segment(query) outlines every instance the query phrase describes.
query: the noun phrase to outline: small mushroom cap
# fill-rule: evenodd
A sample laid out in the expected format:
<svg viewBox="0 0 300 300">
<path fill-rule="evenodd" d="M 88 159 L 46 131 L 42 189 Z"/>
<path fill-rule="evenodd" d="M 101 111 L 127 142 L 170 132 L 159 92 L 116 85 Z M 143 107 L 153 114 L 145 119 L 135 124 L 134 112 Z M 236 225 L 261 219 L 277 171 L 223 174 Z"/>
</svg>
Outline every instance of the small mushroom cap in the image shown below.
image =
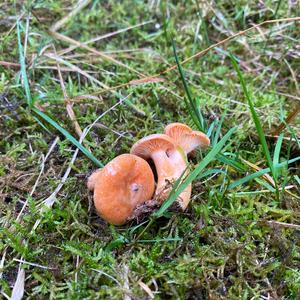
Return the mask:
<svg viewBox="0 0 300 300">
<path fill-rule="evenodd" d="M 182 134 L 192 133 L 190 132 L 194 131 L 188 126 L 182 123 L 175 122 L 175 123 L 168 124 L 165 128 L 164 133 L 169 136 L 176 140 L 178 140 Z"/>
<path fill-rule="evenodd" d="M 165 151 L 166 153 L 176 148 L 176 144 L 175 144 L 174 140 L 167 135 L 163 134 L 153 134 L 143 138 L 134 144 L 131 149 L 130 153 L 136 155 L 145 159 L 149 159 L 154 152 L 159 151 Z"/>
<path fill-rule="evenodd" d="M 137 205 L 151 199 L 154 192 L 154 176 L 148 163 L 141 158 L 130 154 L 124 154 L 117 157 L 107 164 L 101 171 L 97 173 L 96 180 L 95 177 L 91 179 L 94 189 L 94 202 L 96 209 L 100 216 L 111 224 L 120 225 L 124 224 L 132 214 Z"/>
<path fill-rule="evenodd" d="M 202 149 L 208 147 L 210 144 L 210 139 L 203 133 L 199 131 L 193 131 L 191 128 L 184 124 L 180 123 L 172 123 L 168 125 L 167 125 L 165 129 L 165 134 L 169 136 L 175 140 L 184 150 L 187 154 L 199 147 Z"/>
</svg>

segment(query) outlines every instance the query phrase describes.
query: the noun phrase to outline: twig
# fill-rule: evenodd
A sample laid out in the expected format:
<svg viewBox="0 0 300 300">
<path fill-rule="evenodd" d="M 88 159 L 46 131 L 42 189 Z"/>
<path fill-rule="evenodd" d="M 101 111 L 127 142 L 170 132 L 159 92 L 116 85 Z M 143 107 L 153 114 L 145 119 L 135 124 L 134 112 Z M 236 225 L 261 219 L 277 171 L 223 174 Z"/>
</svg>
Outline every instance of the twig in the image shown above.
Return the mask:
<svg viewBox="0 0 300 300">
<path fill-rule="evenodd" d="M 261 168 L 254 164 L 242 158 L 240 159 L 246 164 L 252 168 L 257 171 L 260 171 L 261 169 Z M 263 177 L 272 184 L 273 188 L 275 185 L 275 183 L 273 178 L 268 174 L 265 174 L 261 177 Z"/>
<path fill-rule="evenodd" d="M 286 94 L 287 93 L 275 92 L 279 95 L 281 95 L 286 97 L 289 98 L 300 101 L 300 97 L 298 97 L 294 95 Z"/>
<path fill-rule="evenodd" d="M 145 284 L 145 283 L 140 280 L 139 279 L 138 283 L 143 290 L 147 293 L 150 299 L 154 299 L 155 297 L 152 291 L 149 287 L 149 286 Z"/>
<path fill-rule="evenodd" d="M 300 225 L 293 224 L 281 222 L 275 221 L 267 221 L 267 223 L 274 226 L 275 224 L 275 226 L 279 226 L 288 228 L 292 228 L 298 230 L 300 230 Z"/>
<path fill-rule="evenodd" d="M 74 278 L 75 283 L 79 282 L 78 281 L 78 271 L 77 271 L 79 266 L 79 262 L 80 256 L 78 255 L 76 255 L 76 270 Z"/>
<path fill-rule="evenodd" d="M 87 50 L 101 57 L 106 60 L 110 61 L 117 65 L 121 66 L 137 74 L 142 77 L 146 77 L 145 75 L 122 63 L 118 61 L 112 57 L 86 45 L 85 43 L 82 43 L 64 35 L 57 32 L 61 27 L 78 13 L 91 1 L 89 0 L 82 0 L 77 3 L 77 4 L 69 14 L 59 21 L 50 27 L 49 32 L 52 36 L 58 39 L 76 46 Z M 38 21 L 40 21 L 39 18 Z"/>
<path fill-rule="evenodd" d="M 51 270 L 55 270 L 58 268 L 49 267 L 38 264 L 25 261 L 25 260 L 13 258 L 13 261 L 15 261 L 19 262 L 23 264 L 25 264 L 36 267 L 43 269 Z"/>
<path fill-rule="evenodd" d="M 10 300 L 12 298 L 6 294 L 3 290 L 0 290 L 0 292 L 6 299 Z"/>
<path fill-rule="evenodd" d="M 13 289 L 11 299 L 17 300 L 21 300 L 23 296 L 24 292 L 25 274 L 25 272 L 23 268 L 22 270 L 22 265 L 27 262 L 25 262 L 21 257 L 20 261 L 19 259 L 13 259 L 20 262 L 19 265 L 19 269 L 16 282 Z M 56 137 L 54 141 L 51 145 L 45 157 L 42 155 L 43 160 L 42 158 L 41 170 L 35 183 L 30 193 L 31 197 L 35 191 L 41 177 L 44 171 L 45 163 L 48 158 L 56 145 L 60 137 Z M 18 215 L 15 222 L 19 222 L 21 216 L 28 203 L 29 197 L 28 197 L 23 205 L 21 210 Z M 5 253 L 6 255 L 7 248 L 6 248 L 3 256 L 1 264 L 4 263 Z M 21 241 L 24 243 L 25 241 L 26 240 Z"/>
<path fill-rule="evenodd" d="M 129 291 L 129 284 L 128 273 L 129 269 L 127 265 L 125 263 L 123 266 L 122 278 L 123 280 L 123 286 L 125 290 Z M 123 298 L 123 300 L 132 300 L 132 299 L 129 295 L 125 294 Z"/>
<path fill-rule="evenodd" d="M 0 65 L 6 67 L 11 68 L 9 67 L 16 68 L 20 68 L 20 64 L 16 63 L 8 62 L 4 61 L 0 61 Z"/>
</svg>

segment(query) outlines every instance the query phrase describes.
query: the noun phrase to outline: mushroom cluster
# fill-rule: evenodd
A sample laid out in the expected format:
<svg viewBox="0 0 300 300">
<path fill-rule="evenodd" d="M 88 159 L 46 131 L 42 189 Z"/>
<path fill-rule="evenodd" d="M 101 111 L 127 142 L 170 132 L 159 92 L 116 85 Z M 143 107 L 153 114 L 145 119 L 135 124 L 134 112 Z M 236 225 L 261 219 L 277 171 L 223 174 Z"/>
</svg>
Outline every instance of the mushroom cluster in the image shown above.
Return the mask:
<svg viewBox="0 0 300 300">
<path fill-rule="evenodd" d="M 209 146 L 210 142 L 209 138 L 203 133 L 199 131 L 194 131 L 185 124 L 177 123 L 173 123 L 166 126 L 163 134 L 153 134 L 143 138 L 134 144 L 131 149 L 130 154 L 123 154 L 115 158 L 102 169 L 97 170 L 89 177 L 87 185 L 89 190 L 94 192 L 94 202 L 96 210 L 101 217 L 110 223 L 116 225 L 121 225 L 125 223 L 134 215 L 135 209 L 153 198 L 160 205 L 168 196 L 172 188 L 172 183 L 184 176 L 188 174 L 188 163 L 187 156 L 198 148 L 203 149 Z M 190 183 L 175 201 L 176 206 L 183 212 L 186 208 L 190 200 L 192 187 Z M 152 160 L 155 166 L 157 177 L 157 182 L 155 183 L 154 175 L 150 166 L 146 160 Z"/>
</svg>

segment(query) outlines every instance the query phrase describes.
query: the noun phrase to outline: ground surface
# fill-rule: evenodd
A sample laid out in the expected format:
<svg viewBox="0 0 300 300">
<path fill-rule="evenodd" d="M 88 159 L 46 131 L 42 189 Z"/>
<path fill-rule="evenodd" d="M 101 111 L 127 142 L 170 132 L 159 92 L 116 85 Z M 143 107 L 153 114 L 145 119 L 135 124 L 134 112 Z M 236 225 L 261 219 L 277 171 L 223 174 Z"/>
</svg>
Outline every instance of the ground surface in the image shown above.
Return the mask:
<svg viewBox="0 0 300 300">
<path fill-rule="evenodd" d="M 299 16 L 300 8 L 296 1 L 259 1 L 255 3 L 242 1 L 81 1 L 82 7 L 76 9 L 76 1 L 32 1 L 1 1 L 0 8 L 0 287 L 3 299 L 22 291 L 24 281 L 24 299 L 152 299 L 235 299 L 296 299 L 300 294 L 300 201 L 299 161 L 277 170 L 276 180 L 278 192 L 274 192 L 272 177 L 257 177 L 235 187 L 229 185 L 268 165 L 240 80 L 228 56 L 230 51 L 236 58 L 264 130 L 271 155 L 281 161 L 298 157 L 300 148 L 296 141 L 283 140 L 280 154 L 275 150 L 276 140 L 272 134 L 281 121 L 299 105 L 300 23 L 291 20 L 263 25 L 216 47 L 183 64 L 186 81 L 193 98 L 198 98 L 201 110 L 209 126 L 215 121 L 215 134 L 220 123 L 222 128 L 212 146 L 232 127 L 238 126 L 222 151 L 226 160 L 215 159 L 204 169 L 206 175 L 194 180 L 193 197 L 187 212 L 180 214 L 170 214 L 155 221 L 134 244 L 145 225 L 138 227 L 134 221 L 123 227 L 109 226 L 96 215 L 86 184 L 86 175 L 98 166 L 81 152 L 75 153 L 76 147 L 37 112 L 42 111 L 78 139 L 81 131 L 101 116 L 84 140 L 83 145 L 104 165 L 117 155 L 128 152 L 133 143 L 147 134 L 162 132 L 165 125 L 174 121 L 187 123 L 196 129 L 183 98 L 186 94 L 177 68 L 159 76 L 160 80 L 146 78 L 144 83 L 129 82 L 162 72 L 175 64 L 171 38 L 175 40 L 180 62 L 236 33 L 266 20 Z M 283 131 L 285 137 L 300 135 L 299 115 Z M 203 159 L 199 153 L 191 162 L 193 168 Z M 82 44 L 88 41 L 94 38 L 98 41 Z"/>
</svg>

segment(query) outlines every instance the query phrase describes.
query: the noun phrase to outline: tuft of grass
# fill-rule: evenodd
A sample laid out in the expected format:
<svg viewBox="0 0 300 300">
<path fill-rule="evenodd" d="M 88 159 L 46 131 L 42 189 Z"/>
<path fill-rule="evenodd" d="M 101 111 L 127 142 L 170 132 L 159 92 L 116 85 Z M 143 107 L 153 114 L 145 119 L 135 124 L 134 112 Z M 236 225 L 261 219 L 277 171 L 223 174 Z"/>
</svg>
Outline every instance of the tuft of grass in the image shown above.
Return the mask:
<svg viewBox="0 0 300 300">
<path fill-rule="evenodd" d="M 230 54 L 229 56 L 236 72 L 237 72 L 245 97 L 247 100 L 253 120 L 255 124 L 256 130 L 261 144 L 263 149 L 263 152 L 275 183 L 275 186 L 277 199 L 279 202 L 279 190 L 277 180 L 277 173 L 275 169 L 267 143 L 263 128 L 261 124 L 260 120 L 255 110 L 255 108 L 250 95 L 247 88 L 244 78 L 241 72 L 237 62 L 235 58 Z M 278 151 L 279 149 L 279 153 L 275 154 L 279 157 L 280 152 L 280 147 L 276 150 Z M 276 160 L 277 156 L 273 159 Z M 281 146 L 280 142 L 278 145 Z"/>
</svg>

